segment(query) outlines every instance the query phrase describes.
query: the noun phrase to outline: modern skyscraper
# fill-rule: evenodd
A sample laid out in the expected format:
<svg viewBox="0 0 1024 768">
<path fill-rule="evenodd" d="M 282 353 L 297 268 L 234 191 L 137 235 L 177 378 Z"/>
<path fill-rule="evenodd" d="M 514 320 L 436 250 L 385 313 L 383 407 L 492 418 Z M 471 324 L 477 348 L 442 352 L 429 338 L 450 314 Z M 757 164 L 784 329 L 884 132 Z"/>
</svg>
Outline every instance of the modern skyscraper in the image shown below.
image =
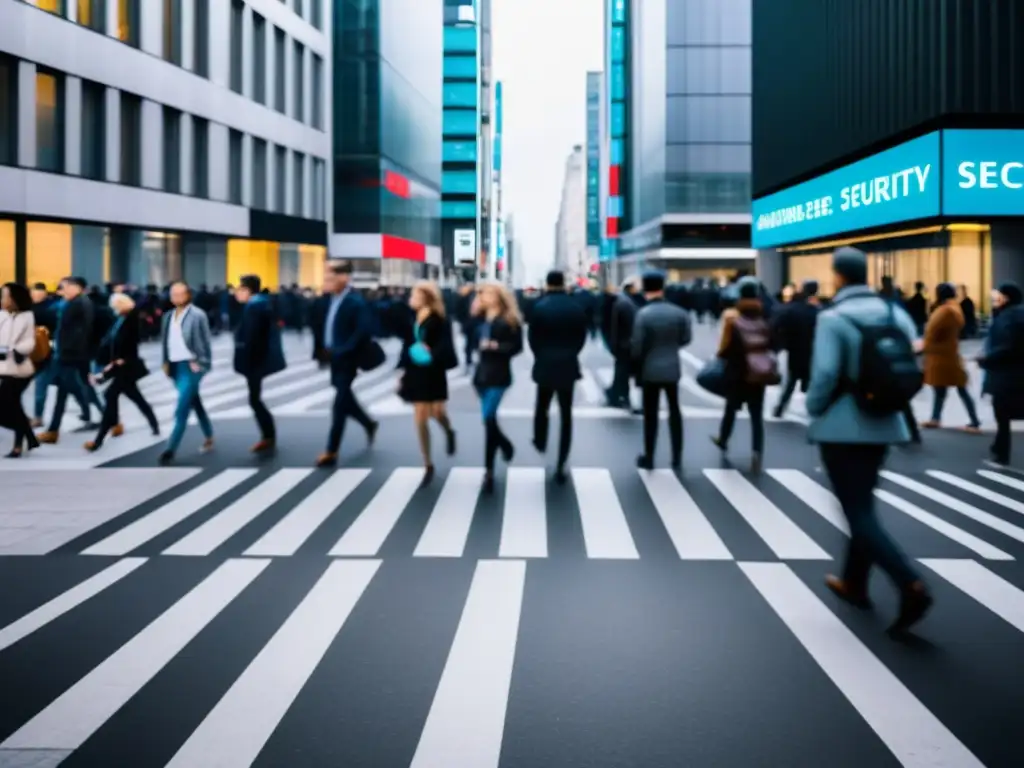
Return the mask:
<svg viewBox="0 0 1024 768">
<path fill-rule="evenodd" d="M 330 255 L 354 260 L 358 282 L 379 282 L 384 285 L 408 285 L 424 277 L 437 277 L 441 267 L 440 194 L 442 178 L 442 112 L 443 0 L 347 0 L 335 3 L 333 63 L 334 163 L 334 211 Z"/>
<path fill-rule="evenodd" d="M 444 44 L 442 226 L 443 262 L 446 271 L 457 270 L 474 274 L 477 269 L 490 271 L 492 157 L 491 118 L 491 81 L 490 0 L 444 0 Z M 471 239 L 473 258 L 470 262 L 470 251 L 460 245 Z"/>
<path fill-rule="evenodd" d="M 619 280 L 646 266 L 666 269 L 672 279 L 754 266 L 750 242 L 751 0 L 667 0 L 658 4 L 609 0 L 606 16 L 608 195 L 605 205 L 605 235 L 618 239 L 612 279 Z"/>
<path fill-rule="evenodd" d="M 838 244 L 850 244 L 869 252 L 869 280 L 877 286 L 886 275 L 907 293 L 922 281 L 930 293 L 943 280 L 963 284 L 982 310 L 988 310 L 989 288 L 1007 280 L 1024 281 L 1024 158 L 1024 96 L 1014 73 L 1021 71 L 1017 30 L 1024 28 L 1024 6 L 1010 2 L 974 3 L 969 14 L 958 3 L 842 3 L 827 8 L 814 0 L 754 1 L 754 74 L 757 97 L 754 103 L 754 245 L 760 249 L 758 269 L 773 284 L 817 278 L 824 293 L 831 293 L 831 253 Z M 849 45 L 849 30 L 858 30 L 855 45 Z M 801 130 L 793 131 L 793 116 L 799 114 Z"/>
<path fill-rule="evenodd" d="M 579 277 L 588 275 L 586 196 L 586 180 L 587 168 L 585 152 L 582 145 L 575 145 L 566 162 L 565 171 L 556 230 L 556 244 L 554 262 L 554 268 L 562 270 L 571 276 Z"/>
<path fill-rule="evenodd" d="M 600 109 L 603 85 L 603 74 L 599 72 L 588 72 L 586 86 L 586 203 L 588 260 L 593 264 L 598 261 L 602 239 L 600 209 L 601 139 L 601 120 Z"/>
<path fill-rule="evenodd" d="M 180 0 L 79 0 L 72 2 L 0 0 L 0 280 L 54 283 L 71 273 L 93 282 L 165 283 L 184 278 L 194 283 L 225 284 L 248 272 L 259 272 L 266 284 L 319 283 L 327 239 L 330 133 L 328 53 L 331 15 L 325 0 L 302 4 L 233 2 L 185 3 Z"/>
</svg>

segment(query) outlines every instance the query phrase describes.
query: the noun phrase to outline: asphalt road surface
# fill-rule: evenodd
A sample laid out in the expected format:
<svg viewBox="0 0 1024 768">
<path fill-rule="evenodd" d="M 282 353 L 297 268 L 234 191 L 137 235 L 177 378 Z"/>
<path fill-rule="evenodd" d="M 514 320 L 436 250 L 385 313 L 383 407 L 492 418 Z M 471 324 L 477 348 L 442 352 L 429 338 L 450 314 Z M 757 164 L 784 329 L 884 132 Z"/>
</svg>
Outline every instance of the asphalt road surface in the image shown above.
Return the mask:
<svg viewBox="0 0 1024 768">
<path fill-rule="evenodd" d="M 1016 732 L 1024 705 L 1024 473 L 983 464 L 989 439 L 946 430 L 926 433 L 924 446 L 893 450 L 879 497 L 883 520 L 932 584 L 937 604 L 912 641 L 895 643 L 883 632 L 896 607 L 892 588 L 879 577 L 873 585 L 876 611 L 861 614 L 831 598 L 821 580 L 842 555 L 847 530 L 803 430 L 806 416 L 797 400 L 788 418 L 769 424 L 764 473 L 750 476 L 747 428 L 740 422 L 729 458 L 711 446 L 722 404 L 692 385 L 693 374 L 714 352 L 714 328 L 704 327 L 684 357 L 685 452 L 683 473 L 637 471 L 640 421 L 601 402 L 612 361 L 596 342 L 584 354 L 586 374 L 577 391 L 571 480 L 562 487 L 550 482 L 551 460 L 530 447 L 533 396 L 528 353 L 520 358 L 500 417 L 518 449 L 511 467 L 500 467 L 496 494 L 481 495 L 482 436 L 477 403 L 467 376 L 453 371 L 451 411 L 459 436 L 458 454 L 445 458 L 438 433 L 435 482 L 421 489 L 422 466 L 408 410 L 396 398 L 392 365 L 361 377 L 358 396 L 383 424 L 372 449 L 358 427 L 349 425 L 338 470 L 312 469 L 326 433 L 331 393 L 301 339 L 288 338 L 289 368 L 264 388 L 279 424 L 279 451 L 265 460 L 247 453 L 256 436 L 242 382 L 230 372 L 230 342 L 218 340 L 204 395 L 217 432 L 216 450 L 198 455 L 198 429 L 190 430 L 175 467 L 155 467 L 160 447 L 126 403 L 126 434 L 95 455 L 80 450 L 88 434 L 69 432 L 24 460 L 0 462 L 0 767 L 201 768 L 216 766 L 419 768 L 582 768 L 782 766 L 957 768 L 1024 766 L 1024 746 Z M 151 376 L 143 387 L 166 425 L 174 393 L 161 376 Z M 926 392 L 916 406 L 923 419 L 931 405 Z M 947 423 L 963 423 L 951 398 Z M 658 459 L 667 465 L 665 434 Z"/>
</svg>

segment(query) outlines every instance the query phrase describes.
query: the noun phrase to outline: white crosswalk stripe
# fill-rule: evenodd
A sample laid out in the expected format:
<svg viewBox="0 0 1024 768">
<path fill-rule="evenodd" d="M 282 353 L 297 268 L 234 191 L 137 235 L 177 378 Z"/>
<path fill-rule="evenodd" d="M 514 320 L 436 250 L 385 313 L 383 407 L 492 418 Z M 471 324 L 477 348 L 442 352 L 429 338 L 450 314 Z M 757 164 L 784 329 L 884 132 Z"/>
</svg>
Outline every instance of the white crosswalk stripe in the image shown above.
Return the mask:
<svg viewBox="0 0 1024 768">
<path fill-rule="evenodd" d="M 842 559 L 849 528 L 838 503 L 821 474 L 792 469 L 769 469 L 761 479 L 728 469 L 709 469 L 681 476 L 669 470 L 641 471 L 579 466 L 570 472 L 571 495 L 559 494 L 552 509 L 554 489 L 542 467 L 512 467 L 498 478 L 494 495 L 483 494 L 484 471 L 479 467 L 455 467 L 437 472 L 438 493 L 422 485 L 422 467 L 400 467 L 392 469 L 347 468 L 327 471 L 298 468 L 267 470 L 233 468 L 217 472 L 191 471 L 134 490 L 135 495 L 116 513 L 44 518 L 31 511 L 0 513 L 0 555 L 82 554 L 88 556 L 266 557 L 287 558 L 300 553 L 333 557 L 489 558 L 540 559 L 582 555 L 591 560 L 643 560 L 669 552 L 686 561 L 745 560 L 766 551 L 780 561 Z M 913 557 L 969 557 L 992 561 L 1024 560 L 1024 528 L 1016 523 L 1017 505 L 1024 503 L 1024 489 L 1001 482 L 1008 477 L 999 473 L 975 474 L 970 482 L 950 473 L 924 472 L 914 477 L 886 470 L 875 493 L 883 520 L 889 512 L 899 513 L 902 525 L 917 526 L 923 550 L 909 552 Z M 67 503 L 61 485 L 34 485 L 32 509 Z M 140 469 L 104 469 L 107 485 Z M 568 534 L 579 542 L 578 549 L 562 551 Z M 751 537 L 767 549 L 750 550 Z M 178 472 L 150 468 L 149 473 Z"/>
<path fill-rule="evenodd" d="M 131 610 L 115 610 L 126 597 L 113 594 L 124 582 L 166 579 L 151 570 L 157 561 L 131 558 L 118 561 L 0 629 L 0 669 L 7 662 L 3 654 L 30 647 L 58 621 L 71 645 L 90 616 L 124 627 L 97 665 L 20 716 L 0 746 L 0 765 L 56 765 L 84 747 L 116 719 L 160 732 L 170 722 L 171 752 L 139 762 L 181 768 L 210 765 L 240 767 L 267 762 L 263 754 L 311 683 L 330 672 L 322 667 L 333 646 L 350 632 L 364 633 L 389 606 L 374 591 L 390 564 L 377 558 L 327 560 L 302 589 L 286 591 L 265 636 L 248 647 L 230 675 L 210 681 L 164 675 L 163 686 L 175 689 L 174 703 L 144 695 L 160 674 L 183 658 L 204 654 L 215 668 L 226 648 L 215 637 L 231 630 L 225 615 L 247 601 L 262 581 L 265 595 L 278 594 L 283 576 L 267 558 L 231 558 L 203 578 L 186 584 L 153 619 L 138 620 Z M 436 665 L 413 683 L 419 691 L 429 678 L 427 695 L 402 703 L 400 722 L 416 730 L 403 763 L 418 768 L 437 766 L 499 766 L 507 731 L 511 696 L 528 697 L 535 692 L 515 685 L 520 670 L 538 662 L 536 644 L 529 655 L 521 653 L 522 631 L 542 594 L 528 588 L 531 563 L 521 558 L 477 561 L 467 584 L 446 595 L 460 610 L 443 612 L 452 625 L 430 629 L 446 652 L 374 661 L 409 670 L 423 664 Z M 825 600 L 786 563 L 742 562 L 709 566 L 720 580 L 724 568 L 737 568 L 737 583 L 746 583 L 759 603 L 804 653 L 788 652 L 779 660 L 788 665 L 815 665 L 901 766 L 916 768 L 969 768 L 984 765 L 957 733 L 946 707 L 941 716 L 928 708 L 919 673 L 904 679 L 850 624 L 853 615 L 834 601 Z M 1024 591 L 973 560 L 926 558 L 921 563 L 939 578 L 934 589 L 968 597 L 975 621 L 987 613 L 1003 621 L 1001 643 L 1024 642 Z M 310 764 L 323 764 L 321 748 L 335 738 L 363 738 L 370 723 L 334 717 L 333 707 L 317 706 L 319 723 L 306 723 L 301 741 L 288 748 Z M 330 678 L 332 696 L 357 698 L 363 693 L 352 680 Z M 35 654 L 39 676 L 62 673 L 46 669 L 45 642 Z M 572 612 L 581 606 L 566 606 L 565 623 L 545 631 L 572 632 Z M 120 753 L 101 757 L 89 755 L 101 765 L 117 765 Z M 197 711 L 189 709 L 194 686 L 201 691 Z M 707 618 L 690 607 L 687 619 L 697 624 Z M 326 728 L 315 741 L 308 740 L 309 727 Z M 979 653 L 994 641 L 988 636 L 977 638 Z M 398 721 L 379 724 L 398 737 Z M 397 588 L 416 591 L 418 586 L 406 582 Z M 775 696 L 775 705 L 786 706 L 785 696 Z"/>
</svg>

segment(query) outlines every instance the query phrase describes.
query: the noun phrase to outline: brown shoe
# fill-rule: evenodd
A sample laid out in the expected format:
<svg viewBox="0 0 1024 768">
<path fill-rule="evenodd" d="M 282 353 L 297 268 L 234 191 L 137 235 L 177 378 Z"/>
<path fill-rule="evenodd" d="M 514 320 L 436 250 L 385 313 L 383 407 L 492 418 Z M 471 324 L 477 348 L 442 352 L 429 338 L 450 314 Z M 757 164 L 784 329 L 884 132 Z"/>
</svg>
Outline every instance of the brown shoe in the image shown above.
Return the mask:
<svg viewBox="0 0 1024 768">
<path fill-rule="evenodd" d="M 978 426 L 971 425 L 967 425 L 961 428 L 963 432 L 970 434 L 978 435 L 982 434 L 982 429 Z"/>
<path fill-rule="evenodd" d="M 266 439 L 262 439 L 251 447 L 251 452 L 257 454 L 267 453 L 273 450 L 275 446 L 275 441 Z"/>
<path fill-rule="evenodd" d="M 100 446 L 97 442 L 93 441 L 89 441 L 84 444 L 83 448 L 90 453 L 98 450 Z"/>
<path fill-rule="evenodd" d="M 59 433 L 47 431 L 37 434 L 37 440 L 42 444 L 56 444 L 59 440 Z"/>
<path fill-rule="evenodd" d="M 839 598 L 853 606 L 861 610 L 868 610 L 872 608 L 871 602 L 867 595 L 866 589 L 862 588 L 854 588 L 842 579 L 837 576 L 829 574 L 825 580 L 826 586 Z"/>
<path fill-rule="evenodd" d="M 200 453 L 203 454 L 210 453 L 214 448 L 214 442 L 213 438 L 209 438 L 204 440 L 200 448 Z"/>
<path fill-rule="evenodd" d="M 334 467 L 337 463 L 337 454 L 328 452 L 325 452 L 319 456 L 316 462 L 316 466 L 319 468 L 327 468 Z"/>
<path fill-rule="evenodd" d="M 924 429 L 937 429 L 941 428 L 941 422 L 933 420 L 928 420 L 921 423 L 920 427 Z"/>
<path fill-rule="evenodd" d="M 117 424 L 111 428 L 110 433 L 111 436 L 116 438 L 122 436 L 124 433 L 124 426 L 121 424 Z"/>
</svg>

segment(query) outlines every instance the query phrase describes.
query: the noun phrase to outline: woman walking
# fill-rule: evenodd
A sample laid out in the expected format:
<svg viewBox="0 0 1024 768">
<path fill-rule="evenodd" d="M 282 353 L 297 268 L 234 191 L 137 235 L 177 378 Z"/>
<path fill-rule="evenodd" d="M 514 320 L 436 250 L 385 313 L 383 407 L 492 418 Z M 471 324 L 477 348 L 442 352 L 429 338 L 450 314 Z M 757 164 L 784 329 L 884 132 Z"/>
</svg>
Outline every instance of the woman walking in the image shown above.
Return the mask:
<svg viewBox="0 0 1024 768">
<path fill-rule="evenodd" d="M 119 402 L 121 394 L 133 402 L 149 424 L 154 436 L 159 435 L 159 425 L 153 410 L 138 388 L 138 382 L 150 373 L 139 355 L 140 318 L 134 301 L 125 293 L 114 293 L 108 301 L 115 316 L 114 324 L 103 339 L 97 357 L 103 367 L 100 379 L 111 382 L 105 393 L 105 405 L 98 433 L 94 439 L 85 444 L 85 450 L 92 452 L 98 450 L 110 432 L 116 437 L 123 433 L 120 421 Z"/>
<path fill-rule="evenodd" d="M 482 319 L 476 330 L 478 340 L 479 360 L 472 380 L 480 398 L 485 430 L 485 477 L 483 489 L 486 494 L 494 491 L 494 468 L 497 452 L 500 450 L 505 461 L 510 463 L 514 455 L 514 446 L 498 425 L 497 412 L 504 394 L 512 384 L 511 359 L 522 351 L 523 345 L 521 317 L 514 298 L 505 286 L 498 284 L 486 284 L 479 287 L 472 314 Z"/>
<path fill-rule="evenodd" d="M 18 283 L 6 283 L 0 290 L 0 424 L 12 430 L 14 434 L 14 444 L 7 458 L 20 458 L 26 441 L 30 451 L 40 445 L 32 431 L 29 419 L 23 408 L 22 396 L 32 378 L 35 369 L 30 357 L 36 345 L 35 323 L 29 290 Z"/>
<path fill-rule="evenodd" d="M 926 324 L 921 345 L 924 361 L 924 383 L 933 388 L 934 398 L 931 419 L 922 423 L 921 428 L 934 429 L 941 427 L 943 409 L 949 387 L 955 387 L 970 421 L 963 429 L 974 434 L 980 434 L 980 423 L 973 398 L 967 389 L 968 375 L 959 352 L 960 337 L 965 324 L 964 314 L 957 297 L 956 289 L 951 283 L 942 283 L 936 289 L 937 303 Z"/>
<path fill-rule="evenodd" d="M 446 453 L 450 456 L 456 452 L 456 435 L 450 423 L 446 408 L 448 396 L 447 370 L 457 364 L 451 342 L 442 295 L 435 284 L 425 281 L 415 285 L 409 297 L 409 305 L 415 315 L 411 336 L 406 341 L 399 364 L 404 369 L 398 395 L 414 407 L 414 421 L 425 468 L 422 485 L 431 484 L 435 472 L 432 460 L 429 422 L 432 418 L 442 427 L 446 436 Z"/>
</svg>

